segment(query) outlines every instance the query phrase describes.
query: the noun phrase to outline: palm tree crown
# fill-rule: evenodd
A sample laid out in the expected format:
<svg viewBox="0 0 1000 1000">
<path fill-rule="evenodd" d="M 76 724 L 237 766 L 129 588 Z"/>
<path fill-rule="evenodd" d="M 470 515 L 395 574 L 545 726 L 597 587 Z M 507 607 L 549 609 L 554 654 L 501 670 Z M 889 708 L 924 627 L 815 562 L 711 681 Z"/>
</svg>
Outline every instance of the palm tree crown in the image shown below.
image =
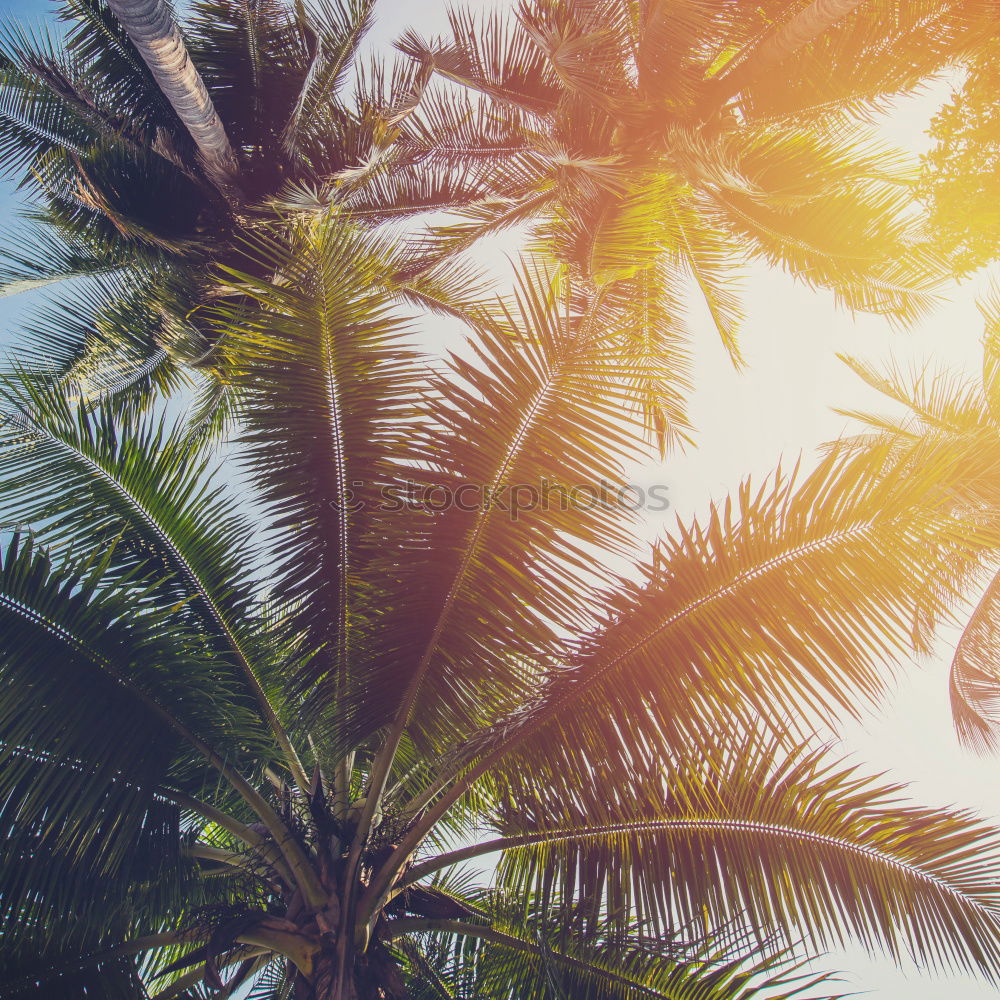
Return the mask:
<svg viewBox="0 0 1000 1000">
<path fill-rule="evenodd" d="M 371 225 L 442 209 L 465 214 L 405 261 L 403 293 L 452 312 L 476 306 L 465 277 L 432 270 L 486 232 L 538 218 L 542 241 L 606 298 L 644 303 L 632 348 L 668 350 L 675 362 L 647 391 L 648 421 L 663 445 L 687 432 L 682 291 L 692 278 L 735 362 L 742 311 L 731 273 L 750 254 L 781 263 L 809 282 L 832 287 L 850 308 L 879 311 L 907 321 L 926 308 L 939 270 L 915 215 L 906 166 L 856 126 L 859 117 L 972 49 L 992 15 L 988 3 L 910 5 L 816 1 L 789 10 L 785 3 L 647 4 L 537 2 L 522 7 L 514 23 L 453 14 L 453 39 L 426 42 L 410 31 L 400 42 L 409 64 L 352 72 L 358 46 L 372 18 L 371 0 L 314 0 L 300 4 L 200 0 L 181 28 L 163 0 L 68 0 L 65 40 L 7 29 L 0 68 L 0 167 L 20 180 L 39 206 L 30 230 L 6 241 L 1 277 L 9 291 L 86 273 L 93 276 L 35 323 L 53 364 L 91 394 L 177 385 L 179 364 L 208 373 L 203 412 L 213 414 L 230 381 L 200 319 L 202 306 L 224 291 L 206 277 L 211 263 L 246 269 L 241 241 L 248 230 L 278 213 L 324 211 L 334 202 Z M 429 85 L 435 77 L 475 91 L 476 99 Z"/>
<path fill-rule="evenodd" d="M 649 300 L 653 321 L 677 329 L 682 276 L 693 281 L 734 361 L 740 363 L 737 335 L 741 311 L 733 274 L 749 255 L 783 266 L 810 284 L 832 288 L 846 306 L 910 320 L 925 308 L 939 268 L 913 203 L 913 171 L 860 124 L 870 112 L 978 45 L 990 20 L 988 9 L 975 4 L 908 5 L 852 2 L 675 4 L 540 0 L 520 5 L 514 18 L 453 13 L 450 38 L 425 40 L 411 30 L 398 43 L 420 66 L 476 95 L 468 99 L 444 89 L 404 123 L 397 145 L 418 162 L 447 163 L 478 183 L 483 198 L 468 207 L 463 226 L 447 225 L 430 240 L 438 252 L 451 252 L 496 229 L 535 220 L 537 240 L 588 282 Z"/>
<path fill-rule="evenodd" d="M 527 265 L 504 316 L 471 328 L 466 348 L 434 370 L 413 349 L 385 278 L 398 270 L 397 250 L 331 214 L 274 230 L 257 244 L 261 268 L 228 277 L 259 309 L 221 304 L 215 313 L 241 405 L 241 442 L 264 521 L 254 550 L 245 505 L 207 471 L 207 445 L 147 414 L 122 423 L 111 411 L 68 398 L 58 382 L 26 370 L 5 376 L 0 473 L 4 522 L 33 526 L 8 538 L 0 567 L 0 712 L 4 995 L 224 997 L 252 979 L 257 997 L 376 998 L 515 996 L 606 998 L 790 996 L 822 985 L 789 966 L 788 948 L 804 935 L 810 949 L 853 935 L 869 945 L 995 974 L 1000 953 L 1000 902 L 990 868 L 998 835 L 967 815 L 899 806 L 897 794 L 801 745 L 807 717 L 828 717 L 880 688 L 885 658 L 908 643 L 914 615 L 936 615 L 997 543 L 995 520 L 959 517 L 953 499 L 975 500 L 990 456 L 891 446 L 876 454 L 833 454 L 801 482 L 780 473 L 666 539 L 628 581 L 601 567 L 633 548 L 628 510 L 570 487 L 621 482 L 621 463 L 642 442 L 643 400 L 635 370 L 568 271 Z M 930 551 L 947 557 L 929 595 L 917 572 Z M 489 889 L 468 865 L 490 854 L 501 859 Z"/>
<path fill-rule="evenodd" d="M 260 219 L 274 216 L 273 202 L 310 205 L 322 196 L 345 198 L 355 185 L 349 174 L 392 139 L 392 120 L 414 81 L 402 73 L 386 80 L 378 66 L 348 86 L 358 47 L 371 21 L 371 1 L 249 4 L 211 0 L 193 5 L 182 34 L 167 5 L 72 0 L 64 6 L 65 31 L 59 38 L 8 27 L 0 55 L 0 168 L 17 179 L 33 202 L 32 226 L 5 239 L 3 278 L 10 291 L 83 275 L 93 276 L 37 324 L 43 334 L 58 333 L 62 344 L 52 364 L 106 390 L 151 380 L 167 388 L 177 380 L 171 359 L 212 370 L 214 356 L 196 311 L 219 290 L 207 270 L 211 264 L 246 265 L 241 239 Z"/>
</svg>

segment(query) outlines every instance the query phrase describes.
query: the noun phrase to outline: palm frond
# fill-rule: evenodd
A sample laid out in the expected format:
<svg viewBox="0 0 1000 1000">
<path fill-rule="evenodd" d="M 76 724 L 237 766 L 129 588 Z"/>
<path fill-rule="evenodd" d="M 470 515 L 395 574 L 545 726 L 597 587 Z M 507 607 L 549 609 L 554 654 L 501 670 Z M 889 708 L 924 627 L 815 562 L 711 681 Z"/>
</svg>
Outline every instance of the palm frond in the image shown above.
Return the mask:
<svg viewBox="0 0 1000 1000">
<path fill-rule="evenodd" d="M 713 510 L 705 525 L 679 526 L 676 537 L 664 542 L 647 568 L 647 583 L 609 601 L 609 626 L 581 648 L 578 664 L 559 675 L 519 724 L 505 723 L 503 745 L 510 746 L 555 723 L 573 706 L 574 747 L 581 750 L 586 740 L 582 717 L 590 693 L 600 688 L 601 720 L 594 718 L 594 760 L 609 753 L 604 724 L 610 704 L 619 704 L 614 715 L 656 732 L 679 743 L 702 731 L 700 699 L 727 691 L 723 704 L 746 698 L 766 716 L 787 703 L 828 718 L 833 711 L 856 712 L 855 694 L 875 695 L 895 652 L 907 650 L 911 633 L 907 623 L 930 603 L 939 609 L 962 591 L 970 565 L 989 559 L 995 540 L 986 486 L 998 460 L 983 437 L 957 447 L 951 442 L 924 441 L 900 455 L 890 443 L 861 454 L 830 454 L 797 488 L 781 476 L 755 494 L 746 483 L 736 498 Z M 941 568 L 943 553 L 951 553 L 953 574 L 937 580 L 932 594 L 915 567 Z M 716 602 L 724 597 L 725 617 L 716 613 Z M 546 751 L 531 743 L 536 760 Z"/>
<path fill-rule="evenodd" d="M 22 227 L 3 233 L 0 255 L 0 298 L 78 277 L 109 272 L 124 267 L 127 259 L 121 254 L 108 254 L 75 241 L 58 236 L 49 229 L 38 226 L 28 232 Z"/>
<path fill-rule="evenodd" d="M 661 772 L 650 766 L 625 783 L 600 777 L 569 800 L 554 796 L 543 778 L 536 785 L 529 775 L 511 789 L 498 825 L 505 835 L 480 850 L 503 850 L 496 883 L 515 899 L 548 898 L 563 916 L 556 924 L 572 923 L 575 912 L 585 935 L 591 923 L 606 921 L 623 931 L 634 920 L 654 935 L 704 920 L 717 926 L 741 912 L 749 933 L 767 938 L 773 933 L 792 947 L 801 937 L 816 946 L 840 946 L 851 936 L 870 950 L 880 946 L 896 957 L 906 953 L 933 967 L 977 969 L 989 977 L 995 967 L 998 924 L 996 889 L 977 864 L 997 850 L 995 833 L 968 813 L 902 806 L 899 786 L 886 786 L 832 761 L 825 750 L 785 750 L 754 735 L 750 741 L 723 735 L 714 749 L 681 752 Z"/>
<path fill-rule="evenodd" d="M 451 1000 L 458 996 L 500 996 L 508 993 L 554 1000 L 572 997 L 586 1000 L 718 1000 L 739 996 L 742 1000 L 797 997 L 829 984 L 830 977 L 805 972 L 789 955 L 707 942 L 690 947 L 669 938 L 657 940 L 636 930 L 624 935 L 604 926 L 587 940 L 559 926 L 559 916 L 537 905 L 525 913 L 496 900 L 490 901 L 490 923 L 442 919 L 403 918 L 389 924 L 388 931 L 400 940 L 399 947 L 408 960 L 415 996 L 421 1000 Z"/>
<path fill-rule="evenodd" d="M 522 691 L 540 658 L 548 658 L 556 641 L 553 623 L 578 626 L 590 575 L 601 573 L 597 560 L 628 545 L 632 512 L 619 496 L 625 460 L 642 452 L 628 428 L 643 426 L 649 368 L 642 352 L 620 352 L 622 334 L 611 305 L 578 289 L 562 275 L 541 273 L 528 265 L 519 276 L 516 298 L 502 325 L 481 327 L 467 354 L 456 354 L 434 386 L 433 415 L 440 432 L 430 440 L 427 460 L 443 477 L 427 485 L 454 499 L 429 521 L 434 567 L 422 575 L 428 581 L 414 622 L 397 630 L 404 643 L 422 651 L 410 671 L 397 721 L 406 720 L 413 736 L 437 746 L 451 744 L 455 734 L 479 725 Z M 517 646 L 467 648 L 471 633 L 518 636 Z"/>
<path fill-rule="evenodd" d="M 467 11 L 456 9 L 448 13 L 452 39 L 425 41 L 413 30 L 405 31 L 396 45 L 404 54 L 433 67 L 435 71 L 455 83 L 479 91 L 500 102 L 537 114 L 549 111 L 558 99 L 558 86 L 544 55 L 521 25 L 493 12 L 479 18 Z"/>
<path fill-rule="evenodd" d="M 739 106 L 747 118 L 805 116 L 829 109 L 876 107 L 881 99 L 914 90 L 921 82 L 979 46 L 989 30 L 988 4 L 950 1 L 942 2 L 859 4 L 854 11 L 794 51 L 784 53 L 779 62 L 759 77 L 751 76 L 745 84 L 737 82 L 741 74 L 739 60 L 733 61 L 732 82 L 720 77 L 720 86 L 729 92 L 736 88 Z M 757 52 L 790 16 L 787 6 L 770 19 L 744 49 L 746 65 L 752 65 Z"/>
<path fill-rule="evenodd" d="M 312 120 L 317 110 L 332 100 L 340 90 L 360 43 L 372 23 L 373 11 L 373 0 L 308 0 L 299 9 L 300 30 L 306 33 L 311 41 L 312 59 L 284 130 L 284 141 L 288 149 L 295 150 L 297 143 L 298 133 L 303 126 L 312 128 Z"/>
<path fill-rule="evenodd" d="M 994 421 L 1000 421 L 1000 286 L 993 285 L 977 304 L 984 321 L 983 352 L 983 366 L 982 381 L 985 400 Z"/>
<path fill-rule="evenodd" d="M 884 313 L 908 321 L 923 314 L 933 301 L 932 292 L 944 275 L 944 265 L 935 259 L 919 220 L 912 211 L 912 190 L 906 183 L 908 166 L 900 157 L 876 145 L 863 133 L 825 137 L 798 129 L 741 129 L 738 147 L 735 134 L 722 158 L 732 179 L 721 177 L 711 182 L 707 193 L 722 212 L 723 228 L 745 243 L 746 248 L 777 266 L 783 266 L 810 285 L 831 287 L 847 308 Z"/>
<path fill-rule="evenodd" d="M 840 355 L 841 359 L 858 377 L 892 401 L 906 407 L 905 415 L 897 419 L 851 410 L 837 410 L 845 415 L 859 420 L 878 434 L 887 433 L 911 439 L 921 434 L 940 432 L 955 435 L 976 434 L 992 427 L 993 419 L 984 402 L 982 388 L 951 372 L 926 367 L 906 372 L 894 366 L 885 372 L 866 362 Z"/>
<path fill-rule="evenodd" d="M 205 771 L 205 737 L 234 762 L 257 740 L 245 699 L 208 657 L 196 634 L 181 627 L 129 582 L 108 577 L 109 556 L 56 563 L 30 540 L 16 535 L 8 542 L 0 568 L 0 616 L 4 618 L 3 683 L 0 735 L 2 797 L 5 830 L 2 899 L 5 948 L 21 935 L 28 941 L 121 934 L 143 907 L 164 905 L 156 890 L 145 899 L 133 897 L 128 886 L 171 879 L 165 869 L 177 864 L 178 812 L 156 792 L 165 782 L 199 792 L 214 781 Z"/>
<path fill-rule="evenodd" d="M 937 616 L 962 594 L 973 570 L 992 560 L 997 538 L 988 486 L 996 470 L 995 434 L 965 442 L 926 440 L 901 453 L 892 442 L 858 452 L 832 452 L 798 485 L 780 475 L 754 494 L 748 483 L 702 524 L 678 524 L 677 535 L 660 543 L 640 585 L 622 582 L 605 597 L 607 623 L 569 652 L 561 667 L 544 674 L 536 699 L 455 750 L 428 791 L 414 800 L 413 809 L 427 810 L 395 849 L 394 861 L 409 856 L 433 824 L 481 777 L 544 768 L 551 785 L 571 796 L 592 782 L 596 767 L 610 776 L 633 773 L 637 745 L 650 757 L 690 744 L 711 745 L 721 716 L 789 728 L 785 707 L 794 703 L 800 716 L 832 721 L 837 712 L 856 713 L 858 695 L 873 697 L 880 691 L 897 655 L 909 651 L 917 616 Z M 373 899 L 388 888 L 383 876 L 369 890 Z"/>
<path fill-rule="evenodd" d="M 179 617 L 192 616 L 218 655 L 217 668 L 230 672 L 230 682 L 254 700 L 279 742 L 286 740 L 271 701 L 278 691 L 265 691 L 271 666 L 268 644 L 256 633 L 254 594 L 244 575 L 253 562 L 246 523 L 233 500 L 209 477 L 206 457 L 193 450 L 183 425 L 167 432 L 160 421 L 150 414 L 129 429 L 117 426 L 110 412 L 72 405 L 50 380 L 8 376 L 5 381 L 0 476 L 3 486 L 3 511 L 9 523 L 37 523 L 47 541 L 65 550 L 103 545 L 116 538 L 113 569 L 140 575 L 144 586 L 153 587 L 163 606 L 174 607 Z M 53 488 L 40 494 L 36 487 L 41 475 Z M 289 766 L 295 767 L 295 754 L 282 742 Z"/>
<path fill-rule="evenodd" d="M 386 288 L 394 269 L 383 243 L 365 238 L 334 214 L 297 223 L 287 241 L 276 236 L 260 245 L 281 282 L 268 284 L 234 273 L 241 290 L 264 307 L 251 317 L 240 311 L 226 318 L 232 325 L 226 346 L 232 355 L 245 431 L 240 435 L 252 464 L 250 471 L 272 516 L 277 548 L 273 576 L 291 611 L 286 625 L 298 638 L 306 659 L 299 678 L 303 689 L 319 688 L 343 712 L 348 666 L 393 655 L 391 630 L 371 631 L 370 615 L 395 587 L 396 569 L 386 563 L 383 538 L 400 538 L 401 525 L 383 512 L 387 493 L 405 478 L 407 457 L 411 452 L 420 372 Z M 379 722 L 370 714 L 352 722 L 371 731 Z"/>
<path fill-rule="evenodd" d="M 1000 676 L 997 672 L 997 632 L 1000 620 L 1000 576 L 993 578 L 969 619 L 957 644 L 951 666 L 949 684 L 953 717 L 956 730 L 963 743 L 979 752 L 993 751 L 997 746 L 997 729 L 1000 722 Z"/>
</svg>

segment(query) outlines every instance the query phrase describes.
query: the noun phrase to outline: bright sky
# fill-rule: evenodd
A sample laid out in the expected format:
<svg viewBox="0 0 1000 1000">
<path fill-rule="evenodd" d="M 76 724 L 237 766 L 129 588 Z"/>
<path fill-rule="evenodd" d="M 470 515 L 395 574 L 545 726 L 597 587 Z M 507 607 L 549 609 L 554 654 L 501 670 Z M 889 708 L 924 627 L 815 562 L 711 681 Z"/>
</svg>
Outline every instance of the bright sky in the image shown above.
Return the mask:
<svg viewBox="0 0 1000 1000">
<path fill-rule="evenodd" d="M 695 388 L 690 412 L 698 434 L 698 447 L 642 474 L 642 481 L 668 484 L 673 506 L 668 519 L 703 511 L 711 498 L 723 498 L 745 475 L 765 476 L 781 457 L 790 466 L 802 452 L 808 462 L 816 446 L 839 435 L 847 425 L 832 407 L 886 410 L 889 404 L 865 386 L 835 357 L 839 351 L 879 364 L 944 364 L 976 376 L 979 371 L 981 324 L 974 302 L 983 279 L 953 286 L 934 314 L 917 328 L 901 334 L 876 317 L 853 317 L 835 309 L 831 295 L 813 292 L 784 275 L 759 267 L 748 271 L 745 301 L 749 315 L 741 342 L 748 370 L 734 373 L 710 324 L 696 313 L 691 316 L 695 334 Z M 927 805 L 958 804 L 979 809 L 1000 820 L 1000 760 L 980 760 L 960 749 L 951 728 L 946 671 L 955 632 L 943 637 L 936 657 L 912 667 L 886 704 L 873 708 L 862 726 L 851 726 L 843 731 L 844 750 L 873 772 L 889 771 L 893 779 L 911 781 L 915 798 Z M 936 1000 L 946 996 L 960 1000 L 978 1000 L 997 996 L 995 988 L 965 977 L 927 978 L 912 968 L 899 972 L 891 963 L 853 952 L 829 957 L 822 967 L 844 971 L 844 993 L 864 993 L 879 1000 Z M 370 44 L 382 46 L 411 24 L 427 35 L 443 28 L 443 1 L 381 0 L 381 16 Z M 884 127 L 893 142 L 917 152 L 924 147 L 924 130 L 931 113 L 947 91 L 946 83 L 901 106 Z M 3 13 L 36 19 L 45 9 L 41 0 L 19 0 L 0 6 Z M 0 344 L 5 332 L 21 302 L 0 301 Z M 0 206 L 11 203 L 0 191 Z"/>
</svg>

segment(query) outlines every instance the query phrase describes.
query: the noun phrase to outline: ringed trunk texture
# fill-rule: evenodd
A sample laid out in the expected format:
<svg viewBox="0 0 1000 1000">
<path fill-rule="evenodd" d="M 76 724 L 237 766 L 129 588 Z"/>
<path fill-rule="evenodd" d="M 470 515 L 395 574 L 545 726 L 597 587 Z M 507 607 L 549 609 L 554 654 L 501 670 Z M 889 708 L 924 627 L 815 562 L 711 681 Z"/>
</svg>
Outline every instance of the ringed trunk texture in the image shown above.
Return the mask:
<svg viewBox="0 0 1000 1000">
<path fill-rule="evenodd" d="M 192 61 L 170 8 L 165 0 L 108 0 L 109 5 L 149 69 L 162 92 L 196 144 L 206 175 L 231 203 L 237 200 L 237 162 L 225 130 L 199 73 Z"/>
<path fill-rule="evenodd" d="M 868 0 L 814 0 L 810 4 L 764 38 L 750 54 L 718 79 L 718 88 L 711 100 L 705 117 L 711 117 L 738 92 L 800 49 L 814 40 L 850 14 Z"/>
<path fill-rule="evenodd" d="M 336 956 L 332 951 L 323 953 L 318 958 L 308 981 L 301 975 L 297 977 L 294 1000 L 359 1000 L 358 988 L 349 976 L 341 988 L 337 988 L 337 963 Z"/>
<path fill-rule="evenodd" d="M 380 941 L 361 955 L 352 953 L 346 957 L 346 967 L 341 970 L 341 962 L 345 960 L 334 943 L 327 940 L 322 949 L 316 956 L 307 974 L 297 971 L 294 983 L 293 1000 L 402 1000 L 409 996 L 399 968 Z"/>
</svg>

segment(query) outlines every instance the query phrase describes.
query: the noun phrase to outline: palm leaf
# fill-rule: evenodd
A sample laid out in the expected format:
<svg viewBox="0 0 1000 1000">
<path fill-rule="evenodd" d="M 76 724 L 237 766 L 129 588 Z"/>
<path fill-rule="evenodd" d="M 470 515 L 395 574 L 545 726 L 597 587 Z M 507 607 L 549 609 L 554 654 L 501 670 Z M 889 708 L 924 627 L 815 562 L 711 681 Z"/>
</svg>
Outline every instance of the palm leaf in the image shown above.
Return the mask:
<svg viewBox="0 0 1000 1000">
<path fill-rule="evenodd" d="M 108 558 L 55 564 L 29 540 L 13 536 L 0 564 L 0 616 L 4 618 L 3 687 L 0 733 L 5 840 L 2 889 L 6 946 L 20 936 L 38 943 L 49 936 L 68 944 L 76 934 L 119 934 L 144 906 L 164 906 L 160 893 L 172 881 L 165 871 L 177 858 L 178 810 L 155 794 L 165 782 L 198 791 L 213 781 L 205 773 L 205 737 L 232 759 L 240 757 L 239 743 L 256 738 L 241 696 L 206 656 L 199 640 L 150 604 L 141 591 L 107 577 Z M 146 881 L 163 883 L 144 900 L 132 897 L 128 887 Z"/>
<path fill-rule="evenodd" d="M 254 559 L 245 542 L 249 533 L 232 500 L 206 476 L 206 459 L 193 451 L 182 426 L 167 433 L 159 420 L 150 415 L 127 431 L 117 426 L 109 412 L 71 405 L 52 383 L 33 378 L 7 378 L 0 471 L 5 515 L 14 523 L 36 522 L 43 526 L 45 539 L 64 548 L 101 545 L 120 535 L 121 543 L 115 550 L 115 566 L 122 572 L 140 573 L 159 592 L 161 600 L 197 621 L 232 674 L 230 678 L 256 701 L 293 768 L 297 766 L 270 698 L 264 687 L 270 667 L 268 646 L 257 633 L 253 613 L 253 592 L 240 578 Z M 40 495 L 35 486 L 41 475 L 54 486 Z"/>
<path fill-rule="evenodd" d="M 227 349 L 232 352 L 245 431 L 241 437 L 253 464 L 250 471 L 273 518 L 277 556 L 273 574 L 284 600 L 293 608 L 287 623 L 307 656 L 299 681 L 305 690 L 316 688 L 343 713 L 348 664 L 392 656 L 395 639 L 387 629 L 381 633 L 388 648 L 376 647 L 367 619 L 395 587 L 396 572 L 380 555 L 383 533 L 401 530 L 381 513 L 387 491 L 404 478 L 415 425 L 413 396 L 419 372 L 414 355 L 406 347 L 402 322 L 392 313 L 387 287 L 394 269 L 381 242 L 367 240 L 333 214 L 298 224 L 288 243 L 275 238 L 261 247 L 283 280 L 271 285 L 234 273 L 242 290 L 265 308 L 250 319 L 236 312 Z M 370 730 L 379 724 L 370 712 L 351 723 Z"/>
<path fill-rule="evenodd" d="M 435 40 L 426 42 L 412 30 L 403 33 L 396 45 L 403 53 L 433 67 L 435 71 L 457 84 L 479 91 L 504 104 L 508 104 L 531 113 L 544 113 L 552 108 L 558 96 L 558 89 L 544 55 L 520 25 L 505 23 L 501 15 L 493 12 L 479 19 L 469 12 L 455 9 L 449 13 L 449 25 L 454 41 Z"/>
<path fill-rule="evenodd" d="M 299 8 L 300 29 L 311 39 L 312 60 L 284 131 L 284 140 L 290 151 L 296 148 L 299 130 L 305 125 L 309 128 L 316 111 L 334 98 L 339 90 L 360 44 L 372 22 L 373 0 L 310 0 Z"/>
<path fill-rule="evenodd" d="M 997 541 L 984 484 L 992 478 L 997 458 L 980 439 L 957 449 L 952 442 L 923 442 L 901 456 L 891 444 L 861 454 L 833 452 L 796 488 L 781 476 L 755 494 L 746 483 L 735 500 L 713 510 L 706 523 L 683 526 L 657 550 L 643 585 L 621 584 L 606 599 L 608 621 L 547 677 L 534 701 L 454 751 L 429 789 L 413 801 L 413 810 L 427 809 L 394 851 L 394 864 L 409 856 L 436 821 L 482 776 L 544 770 L 551 787 L 571 796 L 592 782 L 596 766 L 609 775 L 627 775 L 635 768 L 637 739 L 649 756 L 692 744 L 710 747 L 721 717 L 770 719 L 772 725 L 788 728 L 785 706 L 793 704 L 807 716 L 831 720 L 835 712 L 857 712 L 857 694 L 872 698 L 880 691 L 894 653 L 909 650 L 915 616 L 939 611 L 962 594 L 971 569 L 991 559 Z M 388 888 L 386 874 L 369 889 L 369 904 Z M 913 570 L 929 564 L 932 582 Z"/>
<path fill-rule="evenodd" d="M 746 740 L 723 736 L 715 749 L 678 755 L 659 780 L 652 767 L 610 797 L 602 781 L 580 789 L 571 800 L 559 800 L 541 780 L 526 777 L 511 793 L 499 826 L 505 836 L 480 846 L 474 853 L 502 850 L 497 883 L 519 900 L 544 893 L 568 920 L 580 909 L 581 929 L 597 918 L 621 927 L 633 919 L 656 934 L 705 919 L 715 925 L 740 912 L 752 934 L 776 934 L 793 946 L 800 936 L 820 946 L 843 946 L 846 935 L 896 956 L 907 952 L 930 966 L 977 969 L 989 976 L 996 960 L 988 943 L 996 940 L 996 890 L 977 865 L 998 848 L 992 832 L 969 814 L 900 806 L 898 786 L 885 786 L 834 763 L 824 751 L 785 751 L 755 735 L 751 751 Z M 474 855 L 473 848 L 452 857 Z"/>
<path fill-rule="evenodd" d="M 998 699 L 1000 695 L 1000 679 L 997 674 L 997 630 L 1000 619 L 1000 577 L 994 577 L 966 624 L 952 659 L 949 685 L 954 723 L 960 739 L 968 746 L 980 752 L 992 751 L 997 747 Z"/>
<path fill-rule="evenodd" d="M 400 946 L 411 965 L 415 995 L 422 1000 L 468 996 L 503 996 L 509 989 L 518 995 L 560 1000 L 570 997 L 607 1000 L 722 1000 L 764 998 L 788 1000 L 827 984 L 829 977 L 806 973 L 786 954 L 707 941 L 688 946 L 668 936 L 658 941 L 635 930 L 625 935 L 603 926 L 586 940 L 558 926 L 559 916 L 538 906 L 522 912 L 495 899 L 489 901 L 490 923 L 406 918 L 390 922 L 388 932 L 401 939 Z"/>
</svg>

